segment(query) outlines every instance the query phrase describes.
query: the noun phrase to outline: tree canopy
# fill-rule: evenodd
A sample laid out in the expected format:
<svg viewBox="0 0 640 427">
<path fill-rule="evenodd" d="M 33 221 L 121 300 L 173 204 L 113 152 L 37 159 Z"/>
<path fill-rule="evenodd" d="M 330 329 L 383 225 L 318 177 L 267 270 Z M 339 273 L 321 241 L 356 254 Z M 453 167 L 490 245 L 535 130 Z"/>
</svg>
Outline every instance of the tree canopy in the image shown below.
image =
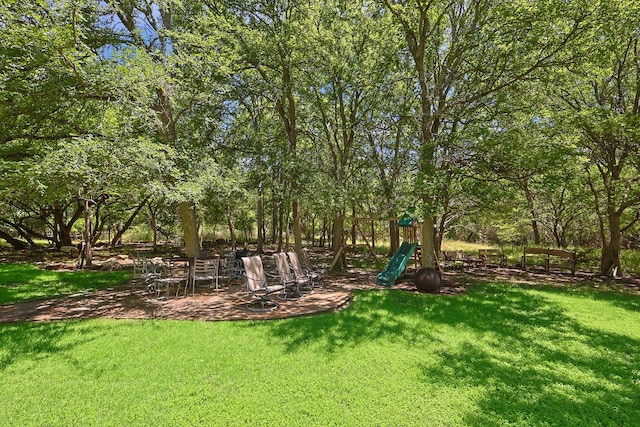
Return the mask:
<svg viewBox="0 0 640 427">
<path fill-rule="evenodd" d="M 471 231 L 466 237 L 502 243 L 600 247 L 602 274 L 620 274 L 620 248 L 637 233 L 640 216 L 639 168 L 640 108 L 638 42 L 640 38 L 640 7 L 633 0 L 522 0 L 362 0 L 358 1 L 218 0 L 111 0 L 55 1 L 4 1 L 0 9 L 0 237 L 16 247 L 28 247 L 43 238 L 58 246 L 71 244 L 73 231 L 83 230 L 85 240 L 95 243 L 107 228 L 118 236 L 148 213 L 156 231 L 159 210 L 177 213 L 188 255 L 197 256 L 204 228 L 221 225 L 235 242 L 238 227 L 248 239 L 256 229 L 259 248 L 267 240 L 301 249 L 304 239 L 330 241 L 337 253 L 345 243 L 345 231 L 352 216 L 396 218 L 412 207 L 424 217 L 422 247 L 426 266 L 446 236 Z"/>
</svg>

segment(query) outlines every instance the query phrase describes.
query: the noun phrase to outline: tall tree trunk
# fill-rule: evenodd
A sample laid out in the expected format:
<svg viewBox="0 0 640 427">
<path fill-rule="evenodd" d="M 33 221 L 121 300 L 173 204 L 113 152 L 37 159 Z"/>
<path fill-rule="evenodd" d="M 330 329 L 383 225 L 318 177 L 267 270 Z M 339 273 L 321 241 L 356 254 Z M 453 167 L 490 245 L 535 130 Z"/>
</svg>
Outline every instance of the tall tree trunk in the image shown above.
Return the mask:
<svg viewBox="0 0 640 427">
<path fill-rule="evenodd" d="M 429 215 L 425 215 L 423 219 L 422 230 L 421 252 L 422 259 L 421 266 L 424 267 L 435 268 L 434 251 L 435 253 L 434 246 L 435 248 L 434 241 L 435 236 L 434 229 L 434 222 L 435 218 Z"/>
<path fill-rule="evenodd" d="M 541 240 L 537 218 L 537 214 L 535 208 L 533 195 L 529 189 L 528 184 L 524 182 L 524 189 L 526 197 L 527 203 L 528 208 L 531 216 L 531 223 L 534 236 L 534 243 L 540 246 Z"/>
<path fill-rule="evenodd" d="M 322 232 L 320 238 L 320 242 L 319 246 L 324 248 L 325 247 L 327 231 L 327 219 L 326 215 L 327 214 L 323 215 L 322 226 Z"/>
<path fill-rule="evenodd" d="M 298 199 L 295 195 L 292 204 L 292 215 L 294 242 L 294 250 L 298 253 L 302 253 L 302 228 L 301 221 L 300 204 Z M 294 194 L 298 194 L 297 190 Z"/>
<path fill-rule="evenodd" d="M 270 240 L 272 244 L 276 243 L 279 229 L 278 225 L 279 221 L 280 200 L 276 197 L 275 192 L 272 196 L 272 215 L 271 220 L 272 224 L 271 231 L 271 238 Z"/>
<path fill-rule="evenodd" d="M 116 233 L 111 240 L 110 244 L 115 247 L 121 240 L 123 235 L 132 225 L 134 220 L 142 209 L 148 202 L 150 197 L 146 197 L 139 205 L 137 205 L 134 211 L 120 229 Z M 152 218 L 154 217 L 153 212 L 149 204 L 149 208 Z M 154 247 L 155 249 L 156 237 L 154 233 Z"/>
<path fill-rule="evenodd" d="M 84 202 L 85 224 L 85 231 L 84 240 L 85 244 L 84 251 L 85 251 L 84 256 L 86 263 L 87 268 L 92 266 L 92 258 L 91 235 L 91 221 L 90 200 L 85 198 Z"/>
<path fill-rule="evenodd" d="M 226 216 L 228 230 L 229 232 L 231 249 L 235 251 L 237 247 L 237 238 L 236 231 L 233 219 L 232 210 L 229 204 L 226 208 L 225 216 Z"/>
<path fill-rule="evenodd" d="M 375 221 L 371 221 L 371 246 L 373 251 L 375 252 Z"/>
<path fill-rule="evenodd" d="M 179 210 L 183 228 L 186 257 L 195 258 L 200 256 L 200 242 L 198 236 L 198 226 L 194 203 L 186 201 L 179 203 Z"/>
<path fill-rule="evenodd" d="M 397 220 L 389 220 L 390 240 L 390 248 L 388 256 L 391 257 L 398 250 L 399 246 L 400 234 Z"/>
<path fill-rule="evenodd" d="M 609 241 L 603 240 L 600 265 L 600 270 L 601 274 L 611 277 L 617 277 L 622 275 L 620 260 L 621 238 L 621 227 L 620 223 L 621 217 L 618 212 L 613 212 L 608 215 L 609 221 Z"/>
<path fill-rule="evenodd" d="M 278 210 L 278 251 L 282 251 L 283 247 L 283 238 L 284 218 L 284 210 L 282 206 L 283 205 L 281 205 Z"/>
<path fill-rule="evenodd" d="M 333 235 L 332 244 L 334 252 L 334 271 L 340 271 L 346 269 L 346 254 L 343 246 L 345 243 L 344 223 L 345 217 L 344 210 L 335 215 L 333 223 Z"/>
<path fill-rule="evenodd" d="M 263 204 L 263 200 L 262 181 L 258 185 L 258 193 L 256 210 L 257 218 L 257 254 L 263 254 L 263 248 L 265 236 L 264 235 L 264 219 Z"/>
<path fill-rule="evenodd" d="M 418 46 L 414 44 L 409 47 L 414 59 L 418 76 L 420 91 L 421 118 L 420 123 L 420 175 L 417 183 L 427 189 L 431 186 L 426 184 L 430 180 L 434 179 L 436 170 L 435 159 L 436 144 L 433 130 L 438 129 L 431 111 L 433 106 L 424 60 L 424 46 Z M 434 257 L 434 196 L 430 190 L 424 191 L 422 197 L 426 213 L 423 218 L 421 249 L 422 260 L 421 267 L 435 268 Z M 424 39 L 419 42 L 424 44 Z M 421 16 L 421 21 L 425 18 Z"/>
<path fill-rule="evenodd" d="M 352 207 L 352 221 L 351 234 L 352 246 L 355 248 L 357 244 L 356 223 L 357 219 L 356 218 L 356 208 L 354 204 Z"/>
<path fill-rule="evenodd" d="M 287 252 L 288 251 L 290 247 L 290 241 L 291 221 L 288 214 L 285 223 L 285 241 L 284 248 Z"/>
</svg>

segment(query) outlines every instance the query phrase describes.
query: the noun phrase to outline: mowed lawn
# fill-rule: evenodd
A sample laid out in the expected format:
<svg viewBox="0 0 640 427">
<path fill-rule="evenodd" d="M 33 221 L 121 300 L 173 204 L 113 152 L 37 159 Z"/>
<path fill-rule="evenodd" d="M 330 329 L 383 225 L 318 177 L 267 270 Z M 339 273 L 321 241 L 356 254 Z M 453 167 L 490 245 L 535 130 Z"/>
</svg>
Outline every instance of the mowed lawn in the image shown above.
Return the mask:
<svg viewBox="0 0 640 427">
<path fill-rule="evenodd" d="M 126 283 L 131 277 L 130 272 L 124 271 L 107 272 L 91 271 L 56 271 L 42 270 L 31 264 L 24 263 L 20 264 L 0 264 L 0 304 L 50 298 L 77 293 L 84 293 L 107 288 Z"/>
<path fill-rule="evenodd" d="M 356 292 L 351 306 L 343 311 L 319 316 L 260 322 L 139 321 L 101 320 L 0 325 L 0 424 L 8 426 L 348 426 L 566 426 L 637 425 L 640 415 L 640 306 L 638 297 L 578 288 L 529 287 L 479 282 L 466 295 L 450 296 L 423 295 L 394 290 Z"/>
</svg>

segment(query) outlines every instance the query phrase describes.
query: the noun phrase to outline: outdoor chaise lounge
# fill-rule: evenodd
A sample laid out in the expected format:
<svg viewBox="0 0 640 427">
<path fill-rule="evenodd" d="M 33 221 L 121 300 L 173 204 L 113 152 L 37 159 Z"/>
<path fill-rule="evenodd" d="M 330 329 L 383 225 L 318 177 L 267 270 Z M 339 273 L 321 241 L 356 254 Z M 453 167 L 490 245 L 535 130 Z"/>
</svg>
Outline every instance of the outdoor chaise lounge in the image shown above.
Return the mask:
<svg viewBox="0 0 640 427">
<path fill-rule="evenodd" d="M 269 297 L 271 293 L 282 291 L 286 288 L 282 284 L 276 285 L 269 285 L 267 281 L 267 276 L 264 270 L 262 259 L 257 255 L 252 257 L 243 257 L 242 260 L 244 267 L 244 277 L 247 287 L 247 293 L 255 299 L 247 303 L 247 308 L 251 311 L 267 311 L 276 309 L 279 305 Z"/>
<path fill-rule="evenodd" d="M 319 287 L 321 283 L 320 275 L 317 273 L 303 267 L 298 257 L 296 252 L 290 251 L 292 252 L 287 252 L 292 270 L 295 275 L 297 279 L 305 278 L 308 283 L 308 287 L 311 291 L 315 287 Z"/>
<path fill-rule="evenodd" d="M 288 300 L 295 300 L 300 298 L 301 288 L 309 288 L 310 282 L 308 278 L 304 277 L 297 277 L 291 269 L 286 253 L 280 252 L 273 255 L 280 282 L 285 288 L 278 298 Z"/>
</svg>

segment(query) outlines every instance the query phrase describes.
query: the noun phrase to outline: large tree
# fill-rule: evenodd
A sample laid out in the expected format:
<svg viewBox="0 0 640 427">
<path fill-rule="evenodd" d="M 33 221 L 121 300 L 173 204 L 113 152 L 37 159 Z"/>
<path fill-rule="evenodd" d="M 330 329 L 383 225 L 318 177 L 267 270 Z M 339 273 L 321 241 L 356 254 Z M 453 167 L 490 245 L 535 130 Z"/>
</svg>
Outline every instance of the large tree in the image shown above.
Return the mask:
<svg viewBox="0 0 640 427">
<path fill-rule="evenodd" d="M 130 93 L 120 93 L 119 97 L 125 102 L 133 104 L 147 120 L 143 125 L 165 146 L 179 172 L 164 183 L 165 196 L 177 203 L 181 219 L 187 255 L 193 257 L 198 256 L 200 252 L 199 227 L 196 209 L 206 191 L 215 181 L 216 170 L 215 161 L 211 155 L 209 135 L 192 122 L 202 120 L 202 116 L 195 113 L 205 105 L 210 106 L 218 91 L 216 86 L 225 68 L 217 54 L 215 42 L 204 43 L 193 31 L 201 20 L 203 11 L 200 6 L 170 1 L 155 2 L 142 0 L 109 0 L 104 3 L 102 27 L 111 29 L 111 38 L 119 40 L 108 46 L 113 64 L 126 64 L 126 68 L 120 67 L 119 72 L 123 74 L 125 82 L 137 84 L 130 87 L 135 97 Z M 217 108 L 210 108 L 205 123 L 216 122 Z"/>
<path fill-rule="evenodd" d="M 358 185 L 359 178 L 368 175 L 360 172 L 369 165 L 364 164 L 365 149 L 369 144 L 369 138 L 374 138 L 372 120 L 384 97 L 392 92 L 388 79 L 396 58 L 397 40 L 393 38 L 393 29 L 389 24 L 389 19 L 372 12 L 367 2 L 352 2 L 330 1 L 322 5 L 316 4 L 312 18 L 313 30 L 309 49 L 313 56 L 325 59 L 320 63 L 307 63 L 307 92 L 310 101 L 307 127 L 312 146 L 323 155 L 319 165 L 320 171 L 325 174 L 332 194 L 333 228 L 333 248 L 337 254 L 344 245 L 344 225 L 347 210 L 364 200 L 371 185 Z M 343 267 L 341 258 L 336 258 L 334 265 L 339 269 Z"/>
<path fill-rule="evenodd" d="M 218 11 L 225 20 L 225 28 L 229 30 L 227 40 L 234 57 L 238 58 L 238 64 L 252 71 L 259 77 L 264 96 L 269 98 L 280 121 L 282 139 L 287 142 L 282 153 L 286 164 L 299 165 L 298 153 L 299 137 L 299 95 L 302 73 L 302 64 L 307 57 L 304 41 L 306 36 L 307 2 L 300 3 L 278 0 L 233 0 L 224 2 L 209 2 L 213 10 Z M 291 193 L 291 207 L 295 250 L 302 251 L 302 231 L 301 226 L 299 188 L 301 178 L 295 170 L 285 170 Z"/>
<path fill-rule="evenodd" d="M 594 20 L 595 25 L 590 38 L 581 51 L 583 61 L 564 72 L 552 91 L 557 101 L 555 105 L 558 121 L 563 120 L 568 127 L 566 135 L 576 135 L 571 131 L 576 128 L 578 133 L 573 141 L 576 145 L 578 157 L 584 164 L 586 180 L 592 193 L 602 247 L 600 263 L 601 274 L 612 276 L 621 275 L 620 252 L 622 234 L 633 227 L 640 218 L 640 102 L 640 5 L 634 1 L 618 0 L 601 2 Z"/>
<path fill-rule="evenodd" d="M 444 123 L 456 123 L 456 117 L 463 117 L 488 102 L 493 102 L 494 95 L 502 89 L 529 77 L 535 69 L 567 61 L 565 50 L 583 31 L 590 10 L 580 5 L 553 0 L 539 2 L 488 0 L 412 0 L 398 1 L 382 0 L 382 4 L 396 19 L 405 36 L 407 51 L 413 63 L 419 101 L 420 147 L 419 171 L 416 190 L 422 199 L 424 218 L 422 238 L 423 266 L 434 267 L 434 217 L 438 209 L 438 166 L 442 160 L 439 156 L 440 140 L 449 138 L 444 131 Z M 549 28 L 557 29 L 550 33 Z"/>
</svg>

